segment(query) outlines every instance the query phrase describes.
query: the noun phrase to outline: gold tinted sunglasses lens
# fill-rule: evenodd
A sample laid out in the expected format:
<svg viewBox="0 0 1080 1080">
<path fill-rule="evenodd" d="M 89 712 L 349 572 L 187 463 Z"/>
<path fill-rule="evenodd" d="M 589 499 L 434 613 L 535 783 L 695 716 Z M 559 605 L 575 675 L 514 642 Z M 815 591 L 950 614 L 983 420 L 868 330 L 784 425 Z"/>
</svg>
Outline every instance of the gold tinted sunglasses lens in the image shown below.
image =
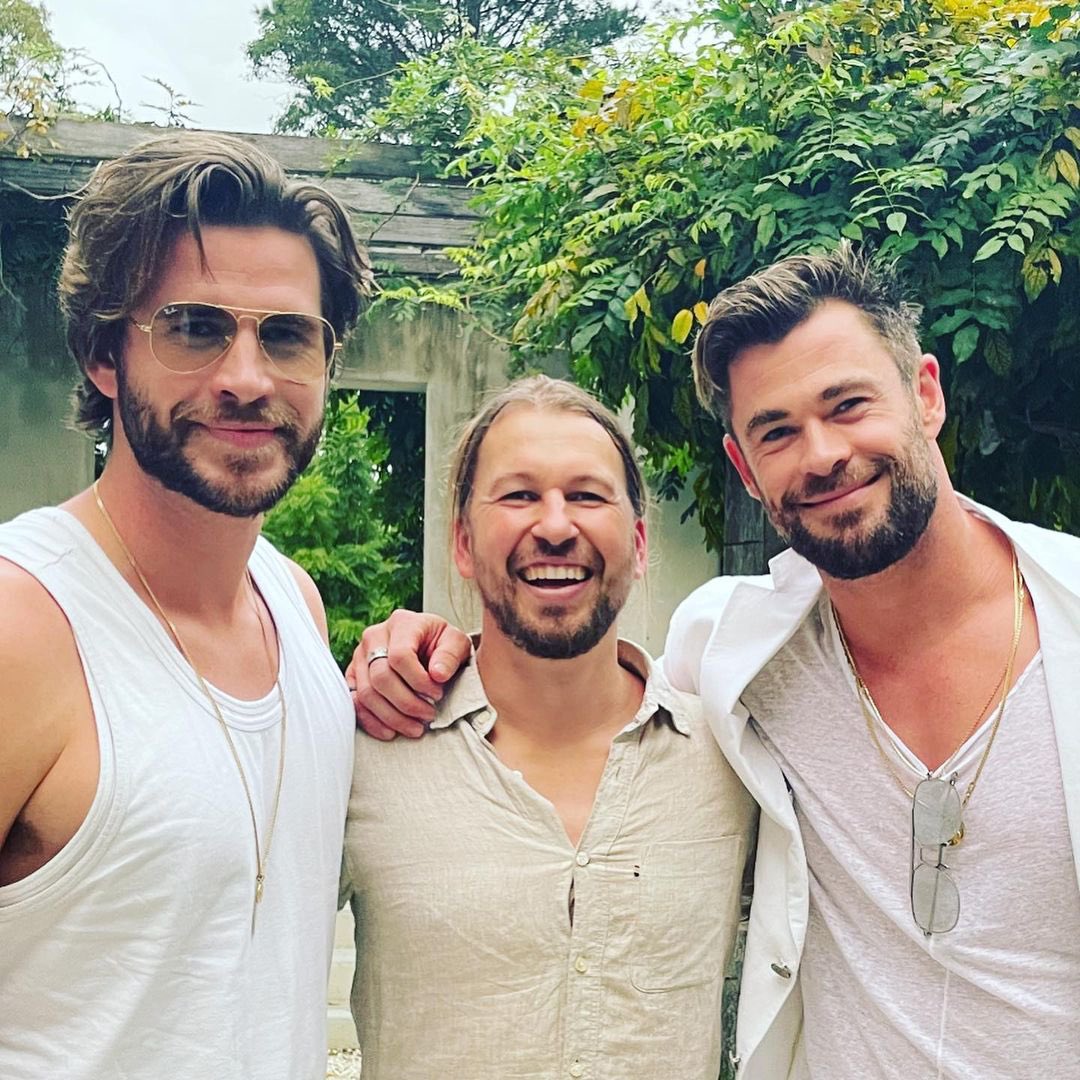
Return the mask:
<svg viewBox="0 0 1080 1080">
<path fill-rule="evenodd" d="M 150 341 L 153 354 L 163 366 L 177 372 L 192 372 L 209 365 L 222 355 L 235 335 L 237 324 L 235 317 L 223 308 L 207 305 L 181 303 L 162 306 L 154 315 L 150 327 Z"/>
<path fill-rule="evenodd" d="M 177 372 L 194 372 L 214 363 L 227 350 L 238 331 L 238 318 L 231 311 L 214 305 L 191 303 L 177 303 L 163 306 L 155 314 L 151 323 L 151 349 L 161 365 Z M 256 320 L 259 340 L 263 352 L 284 377 L 298 381 L 317 381 L 325 374 L 336 343 L 334 333 L 329 323 L 316 316 L 300 313 L 272 313 L 261 316 L 241 315 Z"/>
<path fill-rule="evenodd" d="M 264 352 L 287 378 L 314 380 L 323 376 L 334 347 L 333 329 L 322 318 L 298 313 L 279 313 L 265 316 L 259 325 L 259 339 Z"/>
</svg>

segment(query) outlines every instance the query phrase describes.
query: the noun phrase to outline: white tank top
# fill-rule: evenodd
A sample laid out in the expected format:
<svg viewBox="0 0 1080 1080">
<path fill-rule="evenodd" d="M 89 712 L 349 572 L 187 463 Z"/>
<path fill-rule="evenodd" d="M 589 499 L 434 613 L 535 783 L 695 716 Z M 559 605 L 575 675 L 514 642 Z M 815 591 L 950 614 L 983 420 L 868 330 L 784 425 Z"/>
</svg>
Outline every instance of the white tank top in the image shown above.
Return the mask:
<svg viewBox="0 0 1080 1080">
<path fill-rule="evenodd" d="M 354 720 L 349 694 L 284 559 L 261 537 L 250 559 L 250 571 L 273 616 L 280 642 L 282 687 L 288 712 L 285 770 L 265 892 L 251 933 L 255 853 L 247 799 L 223 733 L 194 675 L 162 627 L 80 524 L 67 512 L 51 508 L 27 513 L 0 528 L 0 555 L 31 572 L 58 602 L 72 628 L 87 680 L 99 737 L 101 776 L 87 817 L 67 847 L 37 872 L 0 890 L 0 1076 L 5 1080 L 162 1080 L 314 1080 L 326 1074 L 326 995 L 341 848 L 351 769 Z M 277 691 L 258 701 L 242 701 L 216 691 L 251 789 L 262 838 L 276 786 L 281 727 Z"/>
<path fill-rule="evenodd" d="M 912 801 L 889 774 L 871 740 L 825 597 L 793 637 L 744 692 L 743 700 L 792 787 L 810 869 L 810 912 L 800 976 L 805 1009 L 806 1073 L 815 1080 L 1032 1080 L 1080 1075 L 1080 902 L 1067 822 L 1061 771 L 1041 655 L 1036 657 L 1011 690 L 996 740 L 964 817 L 965 837 L 944 856 L 960 892 L 960 920 L 954 931 L 926 938 L 913 923 L 909 895 Z M 937 771 L 940 776 L 958 773 L 961 791 L 971 779 L 990 735 L 990 719 Z M 909 790 L 927 774 L 925 768 L 879 720 L 878 737 Z"/>
</svg>

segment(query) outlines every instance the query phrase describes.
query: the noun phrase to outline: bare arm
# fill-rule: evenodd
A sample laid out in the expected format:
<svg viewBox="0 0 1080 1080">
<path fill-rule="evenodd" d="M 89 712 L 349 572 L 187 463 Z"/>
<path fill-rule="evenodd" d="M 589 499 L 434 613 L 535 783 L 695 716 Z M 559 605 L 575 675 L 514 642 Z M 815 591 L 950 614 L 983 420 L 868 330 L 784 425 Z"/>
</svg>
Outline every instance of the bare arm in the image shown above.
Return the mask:
<svg viewBox="0 0 1080 1080">
<path fill-rule="evenodd" d="M 426 725 L 434 716 L 433 702 L 441 699 L 444 685 L 455 673 L 471 654 L 471 642 L 465 634 L 436 615 L 397 610 L 386 621 L 366 629 L 346 671 L 346 679 L 353 688 L 358 724 L 367 734 L 386 741 L 400 734 L 414 738 L 423 734 Z M 369 660 L 373 652 L 385 651 L 385 659 Z"/>
<path fill-rule="evenodd" d="M 0 684 L 5 688 L 0 708 L 0 869 L 0 885 L 23 879 L 53 857 L 73 837 L 94 798 L 99 770 L 96 731 L 82 667 L 67 620 L 44 588 L 30 574 L 0 559 Z"/>
</svg>

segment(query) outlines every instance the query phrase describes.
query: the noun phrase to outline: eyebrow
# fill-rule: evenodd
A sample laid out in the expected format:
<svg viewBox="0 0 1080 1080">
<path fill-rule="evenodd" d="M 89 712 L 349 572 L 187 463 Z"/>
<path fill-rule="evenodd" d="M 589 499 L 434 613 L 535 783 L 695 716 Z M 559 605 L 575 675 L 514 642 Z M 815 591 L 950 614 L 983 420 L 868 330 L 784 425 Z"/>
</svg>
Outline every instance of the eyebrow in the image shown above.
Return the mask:
<svg viewBox="0 0 1080 1080">
<path fill-rule="evenodd" d="M 856 391 L 872 391 L 876 392 L 879 388 L 877 383 L 869 378 L 849 380 L 829 386 L 822 391 L 819 397 L 821 401 L 828 402 Z M 748 436 L 761 427 L 786 419 L 790 416 L 790 411 L 779 409 L 768 409 L 759 411 L 752 416 L 746 426 L 745 432 Z"/>
<path fill-rule="evenodd" d="M 583 473 L 570 478 L 567 486 L 574 487 L 583 485 L 601 488 L 614 494 L 618 488 L 611 481 L 595 474 Z M 513 485 L 521 484 L 525 486 L 532 486 L 539 483 L 538 478 L 533 474 L 526 472 L 516 472 L 518 473 L 501 474 L 496 476 L 492 486 Z"/>
</svg>

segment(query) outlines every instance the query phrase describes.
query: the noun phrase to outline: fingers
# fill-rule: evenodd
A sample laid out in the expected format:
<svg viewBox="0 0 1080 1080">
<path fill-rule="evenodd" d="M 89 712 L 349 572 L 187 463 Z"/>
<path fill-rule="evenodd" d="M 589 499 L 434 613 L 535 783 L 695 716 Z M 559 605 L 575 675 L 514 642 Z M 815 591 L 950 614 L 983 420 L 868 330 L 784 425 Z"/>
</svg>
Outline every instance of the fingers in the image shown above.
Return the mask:
<svg viewBox="0 0 1080 1080">
<path fill-rule="evenodd" d="M 470 638 L 457 628 L 446 623 L 432 643 L 428 668 L 431 678 L 435 683 L 440 684 L 448 681 L 468 659 L 471 654 L 472 646 Z"/>
<path fill-rule="evenodd" d="M 382 741 L 390 741 L 400 733 L 413 739 L 424 733 L 425 728 L 423 724 L 410 720 L 406 717 L 401 717 L 397 720 L 398 728 L 392 727 L 384 723 L 372 712 L 363 705 L 358 695 L 354 692 L 353 699 L 356 712 L 357 724 L 367 735 Z"/>
<path fill-rule="evenodd" d="M 346 672 L 346 678 L 352 690 L 358 725 L 371 736 L 388 741 L 397 734 L 418 738 L 435 715 L 434 702 L 443 695 L 442 685 L 469 655 L 470 640 L 439 617 L 398 610 L 386 622 L 366 628 Z M 432 679 L 424 662 L 429 653 L 437 664 L 441 679 Z"/>
</svg>

